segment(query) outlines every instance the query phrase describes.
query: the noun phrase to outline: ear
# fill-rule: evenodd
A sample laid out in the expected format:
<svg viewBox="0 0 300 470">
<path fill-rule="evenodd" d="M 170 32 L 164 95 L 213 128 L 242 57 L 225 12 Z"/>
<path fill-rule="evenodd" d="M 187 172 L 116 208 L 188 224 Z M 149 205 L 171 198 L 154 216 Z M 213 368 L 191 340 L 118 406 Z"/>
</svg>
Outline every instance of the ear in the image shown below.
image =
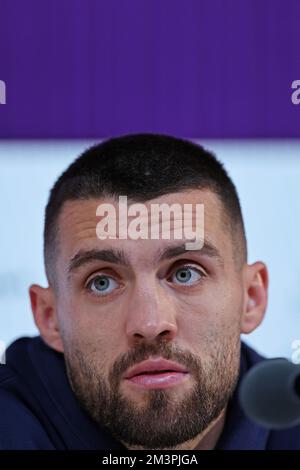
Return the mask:
<svg viewBox="0 0 300 470">
<path fill-rule="evenodd" d="M 243 313 L 241 319 L 241 333 L 248 334 L 257 328 L 262 322 L 266 310 L 268 297 L 268 273 L 266 265 L 261 262 L 257 262 L 250 265 L 246 265 L 243 273 L 245 293 Z"/>
<path fill-rule="evenodd" d="M 52 288 L 44 288 L 38 285 L 30 285 L 29 291 L 30 301 L 35 323 L 44 341 L 52 348 L 59 352 L 63 352 L 63 345 L 58 324 L 54 292 Z"/>
</svg>

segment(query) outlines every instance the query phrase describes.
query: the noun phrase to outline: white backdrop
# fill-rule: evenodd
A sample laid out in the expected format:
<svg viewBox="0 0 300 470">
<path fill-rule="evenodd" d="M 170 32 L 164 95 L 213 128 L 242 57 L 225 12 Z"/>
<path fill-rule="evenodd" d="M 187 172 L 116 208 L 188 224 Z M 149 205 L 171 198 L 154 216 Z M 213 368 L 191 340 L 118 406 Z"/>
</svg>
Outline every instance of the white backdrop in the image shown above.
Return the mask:
<svg viewBox="0 0 300 470">
<path fill-rule="evenodd" d="M 253 333 L 243 339 L 267 356 L 284 356 L 292 359 L 292 343 L 300 339 L 300 252 L 298 245 L 300 226 L 300 172 L 300 142 L 278 141 L 201 141 L 203 145 L 214 152 L 225 165 L 236 185 L 239 192 L 243 210 L 249 247 L 249 262 L 261 259 L 268 264 L 270 279 L 270 296 L 267 314 L 263 324 Z M 43 141 L 11 142 L 0 142 L 0 205 L 1 223 L 0 246 L 0 341 L 7 345 L 14 339 L 23 335 L 33 335 L 37 333 L 33 323 L 29 304 L 28 287 L 33 281 L 46 286 L 42 254 L 42 238 L 44 210 L 49 191 L 56 178 L 79 153 L 93 143 L 85 141 Z"/>
</svg>

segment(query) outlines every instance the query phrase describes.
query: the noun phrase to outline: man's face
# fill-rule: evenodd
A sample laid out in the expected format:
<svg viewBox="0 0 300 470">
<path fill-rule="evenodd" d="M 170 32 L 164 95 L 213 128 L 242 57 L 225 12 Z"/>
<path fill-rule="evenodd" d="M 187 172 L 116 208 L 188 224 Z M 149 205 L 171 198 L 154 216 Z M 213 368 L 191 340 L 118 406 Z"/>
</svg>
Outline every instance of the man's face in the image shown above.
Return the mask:
<svg viewBox="0 0 300 470">
<path fill-rule="evenodd" d="M 186 240 L 165 239 L 151 240 L 114 239 L 100 240 L 96 237 L 97 206 L 104 202 L 113 203 L 118 213 L 118 201 L 113 199 L 76 201 L 65 202 L 59 218 L 59 254 L 56 266 L 57 285 L 56 307 L 70 383 L 79 400 L 93 418 L 117 438 L 129 446 L 142 446 L 146 448 L 169 448 L 192 439 L 204 430 L 224 409 L 235 387 L 239 371 L 240 349 L 240 321 L 243 305 L 243 288 L 242 275 L 236 264 L 232 236 L 226 223 L 222 205 L 216 195 L 209 191 L 195 190 L 158 197 L 146 203 L 150 210 L 150 203 L 204 204 L 205 218 L 205 241 L 211 249 L 185 251 L 180 254 L 169 251 L 169 256 L 159 258 L 166 249 L 180 245 Z M 158 384 L 147 388 L 125 378 L 128 369 L 149 358 L 163 358 L 178 363 L 187 371 L 180 380 L 166 387 Z M 121 263 L 110 256 L 103 260 L 101 254 L 85 257 L 84 252 L 112 250 L 114 254 L 121 255 Z"/>
</svg>

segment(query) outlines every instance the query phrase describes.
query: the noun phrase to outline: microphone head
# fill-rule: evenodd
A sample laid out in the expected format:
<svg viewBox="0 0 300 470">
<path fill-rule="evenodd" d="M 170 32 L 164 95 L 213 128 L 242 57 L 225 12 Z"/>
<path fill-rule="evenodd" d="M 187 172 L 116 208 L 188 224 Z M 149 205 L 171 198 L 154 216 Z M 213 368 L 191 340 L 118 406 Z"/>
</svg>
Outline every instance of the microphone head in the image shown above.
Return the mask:
<svg viewBox="0 0 300 470">
<path fill-rule="evenodd" d="M 263 361 L 251 368 L 242 381 L 239 393 L 239 397 L 240 403 L 246 415 L 251 419 L 263 427 L 277 429 L 281 429 L 294 426 L 300 423 L 300 367 L 283 358 L 276 358 Z"/>
</svg>

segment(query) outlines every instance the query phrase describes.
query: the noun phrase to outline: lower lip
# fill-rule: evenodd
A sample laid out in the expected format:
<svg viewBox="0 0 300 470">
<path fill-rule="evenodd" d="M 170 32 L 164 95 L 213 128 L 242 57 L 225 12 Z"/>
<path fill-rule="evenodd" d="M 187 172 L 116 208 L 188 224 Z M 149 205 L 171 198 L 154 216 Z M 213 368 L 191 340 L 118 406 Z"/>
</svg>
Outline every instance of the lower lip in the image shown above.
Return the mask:
<svg viewBox="0 0 300 470">
<path fill-rule="evenodd" d="M 140 388 L 147 389 L 166 388 L 180 383 L 190 374 L 179 372 L 166 372 L 159 374 L 152 374 L 138 375 L 125 380 L 139 387 Z"/>
</svg>

